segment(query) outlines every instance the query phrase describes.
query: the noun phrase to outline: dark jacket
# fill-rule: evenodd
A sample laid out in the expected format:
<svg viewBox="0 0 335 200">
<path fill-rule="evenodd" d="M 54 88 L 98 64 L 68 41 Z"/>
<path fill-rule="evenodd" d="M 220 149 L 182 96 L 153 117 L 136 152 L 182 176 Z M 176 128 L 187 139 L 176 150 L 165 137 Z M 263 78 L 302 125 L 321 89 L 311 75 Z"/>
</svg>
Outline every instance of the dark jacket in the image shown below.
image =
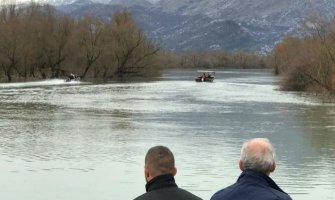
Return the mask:
<svg viewBox="0 0 335 200">
<path fill-rule="evenodd" d="M 148 192 L 134 199 L 137 200 L 200 200 L 202 199 L 198 197 L 189 192 L 178 187 L 175 182 L 174 178 L 172 174 L 168 174 L 164 175 L 161 175 L 156 177 L 149 181 L 146 185 L 146 191 Z"/>
<path fill-rule="evenodd" d="M 219 191 L 212 196 L 211 200 L 292 200 L 289 195 L 284 192 L 270 177 L 265 174 L 250 170 L 244 170 L 239 177 L 236 183 L 226 188 Z"/>
</svg>

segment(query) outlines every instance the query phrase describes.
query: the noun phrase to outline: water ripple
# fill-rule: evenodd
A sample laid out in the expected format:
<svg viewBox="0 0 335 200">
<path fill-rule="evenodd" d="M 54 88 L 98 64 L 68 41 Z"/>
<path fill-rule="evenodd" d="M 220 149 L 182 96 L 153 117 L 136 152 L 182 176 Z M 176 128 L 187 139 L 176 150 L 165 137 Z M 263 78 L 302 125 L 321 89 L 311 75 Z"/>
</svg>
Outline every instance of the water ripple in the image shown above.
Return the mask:
<svg viewBox="0 0 335 200">
<path fill-rule="evenodd" d="M 217 190 L 234 183 L 239 175 L 238 161 L 241 144 L 251 137 L 266 137 L 273 141 L 278 157 L 277 170 L 270 176 L 296 200 L 308 200 L 317 198 L 330 199 L 335 190 L 334 181 L 335 146 L 334 119 L 335 107 L 331 104 L 325 104 L 304 94 L 277 91 L 276 80 L 270 73 L 251 71 L 242 72 L 228 71 L 218 72 L 216 81 L 211 84 L 200 84 L 193 81 L 193 71 L 179 73 L 175 72 L 165 75 L 161 81 L 137 83 L 80 84 L 68 85 L 56 81 L 31 83 L 0 84 L 0 164 L 2 171 L 0 175 L 0 183 L 8 188 L 1 193 L 8 196 L 14 192 L 18 194 L 33 194 L 37 187 L 49 195 L 40 195 L 40 199 L 57 199 L 54 188 L 61 188 L 65 191 L 76 191 L 61 199 L 76 199 L 79 192 L 84 194 L 89 188 L 95 197 L 101 195 L 116 196 L 122 199 L 133 198 L 142 191 L 145 183 L 143 176 L 144 155 L 149 147 L 160 144 L 169 146 L 175 154 L 178 171 L 176 179 L 179 185 L 207 199 Z M 24 198 L 20 195 L 15 200 Z M 116 188 L 110 190 L 110 185 Z"/>
</svg>

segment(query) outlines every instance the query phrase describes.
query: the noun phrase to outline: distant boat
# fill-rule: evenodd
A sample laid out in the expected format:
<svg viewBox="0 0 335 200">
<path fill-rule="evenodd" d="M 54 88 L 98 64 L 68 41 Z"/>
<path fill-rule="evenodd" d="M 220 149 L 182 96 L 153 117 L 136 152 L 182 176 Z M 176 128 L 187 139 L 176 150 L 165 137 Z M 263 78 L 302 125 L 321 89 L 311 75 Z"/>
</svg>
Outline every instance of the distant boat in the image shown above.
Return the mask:
<svg viewBox="0 0 335 200">
<path fill-rule="evenodd" d="M 197 72 L 198 76 L 195 79 L 196 82 L 213 82 L 215 78 L 215 71 L 206 71 L 198 70 Z"/>
<path fill-rule="evenodd" d="M 72 74 L 72 72 L 65 80 L 65 82 L 80 81 L 80 77 L 76 74 Z"/>
</svg>

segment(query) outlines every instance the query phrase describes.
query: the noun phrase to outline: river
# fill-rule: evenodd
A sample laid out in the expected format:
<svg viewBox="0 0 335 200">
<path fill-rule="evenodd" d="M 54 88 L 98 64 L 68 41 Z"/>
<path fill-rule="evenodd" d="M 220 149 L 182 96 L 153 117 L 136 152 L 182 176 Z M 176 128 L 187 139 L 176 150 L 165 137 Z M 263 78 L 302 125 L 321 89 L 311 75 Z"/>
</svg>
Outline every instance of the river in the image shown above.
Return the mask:
<svg viewBox="0 0 335 200">
<path fill-rule="evenodd" d="M 93 200 L 132 199 L 145 192 L 145 181 L 143 175 L 144 157 L 147 149 L 155 145 L 166 145 L 174 152 L 178 171 L 176 181 L 179 186 L 192 192 L 205 199 L 209 199 L 214 192 L 235 182 L 239 174 L 238 163 L 240 149 L 243 142 L 251 137 L 267 137 L 273 142 L 277 155 L 277 169 L 271 176 L 283 190 L 290 194 L 294 200 L 335 199 L 335 105 L 324 103 L 312 96 L 278 90 L 277 79 L 269 71 L 243 70 L 217 71 L 214 83 L 197 83 L 193 81 L 195 74 L 192 70 L 176 70 L 167 72 L 157 81 L 97 84 L 81 82 L 68 84 L 61 80 L 53 80 L 24 83 L 4 83 L 0 85 L 0 198 L 8 200 L 32 199 L 37 200 Z"/>
</svg>

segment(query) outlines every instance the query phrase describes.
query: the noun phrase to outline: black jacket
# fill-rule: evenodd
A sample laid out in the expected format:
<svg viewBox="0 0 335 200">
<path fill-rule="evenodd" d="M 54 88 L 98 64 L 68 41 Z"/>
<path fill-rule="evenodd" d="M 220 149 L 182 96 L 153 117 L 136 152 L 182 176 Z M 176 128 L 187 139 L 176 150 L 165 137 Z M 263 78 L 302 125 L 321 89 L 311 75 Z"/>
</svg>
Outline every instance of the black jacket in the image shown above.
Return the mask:
<svg viewBox="0 0 335 200">
<path fill-rule="evenodd" d="M 146 185 L 146 193 L 134 199 L 135 200 L 203 200 L 189 192 L 178 187 L 175 182 L 174 178 L 172 174 L 167 174 L 165 175 L 161 175 L 156 177 L 149 181 Z"/>
</svg>

